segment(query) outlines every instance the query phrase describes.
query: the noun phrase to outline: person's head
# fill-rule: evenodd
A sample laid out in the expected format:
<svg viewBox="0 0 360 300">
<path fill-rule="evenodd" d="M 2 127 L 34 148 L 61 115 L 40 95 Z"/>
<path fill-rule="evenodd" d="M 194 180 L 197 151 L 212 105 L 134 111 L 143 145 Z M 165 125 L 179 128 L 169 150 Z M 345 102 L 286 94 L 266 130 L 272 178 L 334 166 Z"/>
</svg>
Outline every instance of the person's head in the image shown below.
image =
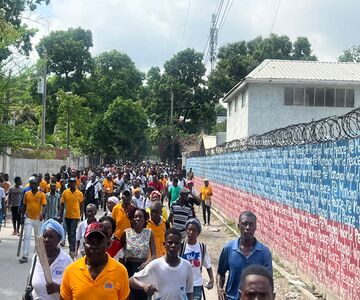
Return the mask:
<svg viewBox="0 0 360 300">
<path fill-rule="evenodd" d="M 50 174 L 49 173 L 45 173 L 44 176 L 44 180 L 49 183 L 50 181 Z"/>
<path fill-rule="evenodd" d="M 97 208 L 95 204 L 91 203 L 86 206 L 86 218 L 91 220 L 95 219 L 95 216 L 97 212 Z"/>
<path fill-rule="evenodd" d="M 180 191 L 180 202 L 184 203 L 188 202 L 188 198 L 190 191 L 186 188 L 182 188 Z"/>
<path fill-rule="evenodd" d="M 9 181 L 9 174 L 8 173 L 4 173 L 4 179 L 5 181 Z"/>
<path fill-rule="evenodd" d="M 86 176 L 82 175 L 80 178 L 81 183 L 84 184 L 86 183 Z"/>
<path fill-rule="evenodd" d="M 174 178 L 173 182 L 173 186 L 176 187 L 178 186 L 178 178 Z"/>
<path fill-rule="evenodd" d="M 63 227 L 60 223 L 55 220 L 51 219 L 48 219 L 47 221 L 42 224 L 40 231 L 42 235 L 44 238 L 44 243 L 47 253 L 49 253 L 57 248 L 58 245 L 64 238 L 65 233 Z"/>
<path fill-rule="evenodd" d="M 178 257 L 181 245 L 181 232 L 178 230 L 174 228 L 170 228 L 166 230 L 165 235 L 165 245 L 167 256 L 173 258 Z"/>
<path fill-rule="evenodd" d="M 192 169 L 192 168 L 190 168 L 189 170 L 191 173 Z"/>
<path fill-rule="evenodd" d="M 134 196 L 137 198 L 141 197 L 140 196 L 140 188 L 135 188 L 133 192 L 134 192 Z"/>
<path fill-rule="evenodd" d="M 196 218 L 191 218 L 186 222 L 185 226 L 188 239 L 190 242 L 195 243 L 197 240 L 197 238 L 201 232 L 202 229 L 200 221 Z"/>
<path fill-rule="evenodd" d="M 103 261 L 107 254 L 106 253 L 109 243 L 108 232 L 103 223 L 97 222 L 93 222 L 87 226 L 84 237 L 85 237 L 84 247 L 86 256 L 86 260 L 88 264 L 93 265 L 97 264 Z"/>
<path fill-rule="evenodd" d="M 54 182 L 50 183 L 50 192 L 55 193 L 56 191 L 56 183 L 52 183 Z"/>
<path fill-rule="evenodd" d="M 158 180 L 158 176 L 157 175 L 153 175 L 152 180 L 153 178 L 153 182 L 157 182 Z"/>
<path fill-rule="evenodd" d="M 68 183 L 68 187 L 71 189 L 75 189 L 76 187 L 76 179 L 75 177 L 71 177 L 70 179 L 69 177 Z"/>
<path fill-rule="evenodd" d="M 242 239 L 247 240 L 253 240 L 256 229 L 256 218 L 255 214 L 250 211 L 245 211 L 240 214 L 239 219 L 238 227 L 240 231 L 240 235 Z"/>
<path fill-rule="evenodd" d="M 206 188 L 209 184 L 209 179 L 205 178 L 204 180 L 204 184 Z"/>
<path fill-rule="evenodd" d="M 125 189 L 122 193 L 122 196 L 123 204 L 129 204 L 131 200 L 132 196 L 132 194 L 130 190 L 129 189 Z"/>
<path fill-rule="evenodd" d="M 161 201 L 161 193 L 159 191 L 155 190 L 150 194 L 150 200 L 153 201 Z"/>
<path fill-rule="evenodd" d="M 157 224 L 160 222 L 162 214 L 163 204 L 162 205 L 161 201 L 155 201 L 151 204 L 150 209 L 150 214 L 151 220 Z"/>
<path fill-rule="evenodd" d="M 241 300 L 275 300 L 274 283 L 273 278 L 269 271 L 264 267 L 260 265 L 250 265 L 242 271 L 240 282 Z"/>
<path fill-rule="evenodd" d="M 108 208 L 111 213 L 115 205 L 119 203 L 119 199 L 115 196 L 112 196 L 108 198 L 107 203 L 107 208 Z"/>
<path fill-rule="evenodd" d="M 194 182 L 190 180 L 187 182 L 187 186 L 191 191 L 194 185 Z"/>
<path fill-rule="evenodd" d="M 91 181 L 94 182 L 95 182 L 96 178 L 96 174 L 94 171 L 91 176 Z"/>
<path fill-rule="evenodd" d="M 21 177 L 17 176 L 14 178 L 14 181 L 16 186 L 20 186 L 22 184 Z"/>
<path fill-rule="evenodd" d="M 147 224 L 147 222 L 149 218 L 148 213 L 143 209 L 136 208 L 132 222 L 132 228 L 136 229 L 145 228 Z"/>
<path fill-rule="evenodd" d="M 101 223 L 104 224 L 106 230 L 108 234 L 108 238 L 110 239 L 115 231 L 116 229 L 116 224 L 113 218 L 109 216 L 104 216 L 99 219 L 100 224 Z"/>
<path fill-rule="evenodd" d="M 60 186 L 64 188 L 66 185 L 66 180 L 65 179 L 61 179 L 60 182 Z"/>
<path fill-rule="evenodd" d="M 32 177 L 29 181 L 29 185 L 32 191 L 35 192 L 38 190 L 38 181 L 37 179 L 33 177 L 33 179 Z"/>
<path fill-rule="evenodd" d="M 42 173 L 37 173 L 39 174 L 35 174 L 37 175 L 35 176 L 40 183 L 43 177 Z"/>
</svg>

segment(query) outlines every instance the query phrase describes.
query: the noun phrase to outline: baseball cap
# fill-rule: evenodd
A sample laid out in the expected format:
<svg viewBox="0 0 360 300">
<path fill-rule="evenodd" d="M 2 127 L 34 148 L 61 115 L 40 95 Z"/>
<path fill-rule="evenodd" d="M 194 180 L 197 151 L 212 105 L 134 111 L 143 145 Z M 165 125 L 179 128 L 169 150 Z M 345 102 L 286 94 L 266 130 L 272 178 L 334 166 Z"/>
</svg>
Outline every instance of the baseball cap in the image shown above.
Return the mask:
<svg viewBox="0 0 360 300">
<path fill-rule="evenodd" d="M 72 177 L 73 178 L 69 178 L 69 182 L 76 182 L 76 178 Z"/>
<path fill-rule="evenodd" d="M 114 203 L 114 204 L 118 204 L 119 202 L 119 200 L 116 196 L 112 196 L 108 198 L 108 201 L 110 201 Z"/>
<path fill-rule="evenodd" d="M 84 237 L 87 238 L 90 234 L 97 233 L 101 234 L 102 236 L 107 238 L 107 231 L 103 223 L 98 222 L 94 222 L 90 224 L 89 224 L 86 229 Z"/>
<path fill-rule="evenodd" d="M 204 181 L 205 182 L 209 182 L 209 179 L 208 178 L 204 178 L 203 182 Z"/>
</svg>

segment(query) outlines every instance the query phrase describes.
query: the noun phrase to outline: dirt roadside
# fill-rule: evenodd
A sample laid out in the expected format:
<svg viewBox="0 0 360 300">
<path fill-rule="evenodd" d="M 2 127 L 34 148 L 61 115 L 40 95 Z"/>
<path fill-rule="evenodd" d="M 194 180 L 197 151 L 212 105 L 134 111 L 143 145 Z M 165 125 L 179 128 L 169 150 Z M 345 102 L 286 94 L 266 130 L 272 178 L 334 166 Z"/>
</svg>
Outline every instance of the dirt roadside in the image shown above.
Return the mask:
<svg viewBox="0 0 360 300">
<path fill-rule="evenodd" d="M 230 230 L 213 214 L 212 215 L 211 226 L 203 226 L 201 235 L 199 236 L 199 240 L 207 245 L 207 248 L 209 251 L 214 272 L 216 274 L 219 256 L 224 245 L 228 241 L 236 238 L 236 235 Z M 301 293 L 296 286 L 289 283 L 288 279 L 275 270 L 274 271 L 274 279 L 275 283 L 276 299 L 285 300 L 305 300 L 310 298 Z M 217 300 L 216 286 L 211 290 L 206 290 L 206 300 Z M 200 210 L 196 209 L 196 214 L 200 221 L 202 218 L 202 214 Z M 206 271 L 203 271 L 203 275 L 206 281 L 208 280 L 207 273 Z"/>
</svg>

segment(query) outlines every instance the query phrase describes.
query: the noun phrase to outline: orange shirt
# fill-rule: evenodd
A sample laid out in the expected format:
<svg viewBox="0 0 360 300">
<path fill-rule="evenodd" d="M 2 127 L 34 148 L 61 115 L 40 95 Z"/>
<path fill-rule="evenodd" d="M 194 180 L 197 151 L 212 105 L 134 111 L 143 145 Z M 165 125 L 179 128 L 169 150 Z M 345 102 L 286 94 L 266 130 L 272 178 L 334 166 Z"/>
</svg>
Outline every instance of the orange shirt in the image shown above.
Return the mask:
<svg viewBox="0 0 360 300">
<path fill-rule="evenodd" d="M 202 186 L 200 191 L 201 195 L 201 199 L 204 201 L 207 200 L 211 200 L 212 189 L 210 185 L 206 186 L 208 187 Z"/>
<path fill-rule="evenodd" d="M 41 210 L 42 206 L 47 204 L 46 197 L 44 193 L 40 191 L 37 191 L 34 195 L 31 190 L 27 192 L 26 192 L 24 196 L 24 200 L 23 201 L 26 206 L 26 213 L 28 217 L 29 218 L 33 220 L 39 220 L 39 217 L 41 213 Z"/>
<path fill-rule="evenodd" d="M 121 203 L 115 205 L 112 212 L 112 217 L 114 220 L 116 224 L 116 229 L 114 233 L 114 236 L 119 239 L 120 239 L 125 229 L 130 228 L 131 226 L 131 224 L 126 212 L 123 207 Z"/>
<path fill-rule="evenodd" d="M 48 187 L 49 184 L 44 180 L 42 179 L 40 183 L 39 182 L 39 187 L 42 192 L 46 193 L 50 191 L 50 186 Z"/>
<path fill-rule="evenodd" d="M 156 225 L 150 218 L 147 223 L 147 228 L 151 230 L 153 234 L 156 250 L 156 258 L 158 258 L 166 254 L 165 243 L 166 222 L 166 221 L 163 217 L 159 225 Z"/>
<path fill-rule="evenodd" d="M 76 178 L 76 187 L 79 188 L 81 183 L 81 180 L 78 178 Z"/>
<path fill-rule="evenodd" d="M 86 257 L 81 258 L 68 266 L 65 270 L 60 289 L 60 295 L 65 300 L 124 300 L 128 298 L 130 292 L 129 285 L 128 274 L 126 268 L 108 255 L 108 262 L 104 268 L 94 281 L 91 276 L 86 265 Z"/>
<path fill-rule="evenodd" d="M 103 183 L 103 186 L 106 193 L 111 194 L 113 193 L 113 182 L 112 180 L 108 180 L 106 177 Z"/>
<path fill-rule="evenodd" d="M 61 203 L 65 203 L 66 207 L 66 212 L 65 216 L 66 218 L 75 219 L 80 219 L 80 204 L 83 200 L 83 193 L 77 189 L 73 192 L 71 192 L 70 187 L 63 192 L 61 199 Z"/>
</svg>

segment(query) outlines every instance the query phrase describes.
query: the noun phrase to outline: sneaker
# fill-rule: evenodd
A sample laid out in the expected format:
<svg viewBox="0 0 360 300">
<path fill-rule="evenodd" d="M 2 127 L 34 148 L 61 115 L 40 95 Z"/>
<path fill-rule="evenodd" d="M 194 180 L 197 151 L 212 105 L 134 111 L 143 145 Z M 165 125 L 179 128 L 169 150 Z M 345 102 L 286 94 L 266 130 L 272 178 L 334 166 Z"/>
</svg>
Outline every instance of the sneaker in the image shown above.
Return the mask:
<svg viewBox="0 0 360 300">
<path fill-rule="evenodd" d="M 21 264 L 26 263 L 28 262 L 28 258 L 24 256 L 20 259 L 19 260 L 20 265 Z"/>
<path fill-rule="evenodd" d="M 11 235 L 17 235 L 17 231 L 13 231 Z"/>
</svg>

